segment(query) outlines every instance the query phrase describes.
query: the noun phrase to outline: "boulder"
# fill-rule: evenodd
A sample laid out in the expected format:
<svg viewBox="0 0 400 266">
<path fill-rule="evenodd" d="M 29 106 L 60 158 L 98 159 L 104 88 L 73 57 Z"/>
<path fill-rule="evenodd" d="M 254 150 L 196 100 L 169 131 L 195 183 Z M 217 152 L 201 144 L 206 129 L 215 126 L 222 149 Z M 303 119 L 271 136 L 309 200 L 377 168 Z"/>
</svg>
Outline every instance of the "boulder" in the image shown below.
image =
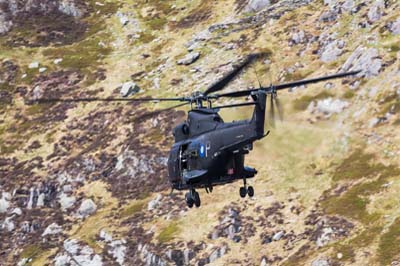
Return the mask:
<svg viewBox="0 0 400 266">
<path fill-rule="evenodd" d="M 344 64 L 341 69 L 343 71 L 362 70 L 358 75 L 359 76 L 369 77 L 378 75 L 382 67 L 382 60 L 379 55 L 378 50 L 374 48 L 366 48 L 360 45 L 349 57 Z"/>
<path fill-rule="evenodd" d="M 82 17 L 84 12 L 76 6 L 75 2 L 71 0 L 61 0 L 59 4 L 58 9 L 60 12 L 66 14 L 66 15 L 78 18 Z"/>
<path fill-rule="evenodd" d="M 93 249 L 88 246 L 81 246 L 76 239 L 68 239 L 64 241 L 64 250 L 67 252 L 62 252 L 57 255 L 54 260 L 54 265 L 57 266 L 79 265 L 102 266 L 103 264 L 102 259 L 99 255 L 95 253 Z"/>
<path fill-rule="evenodd" d="M 282 231 L 278 231 L 280 232 L 275 233 L 273 237 L 271 238 L 275 241 L 279 241 L 284 235 L 284 232 Z"/>
<path fill-rule="evenodd" d="M 62 58 L 58 58 L 54 60 L 53 63 L 57 65 L 58 64 L 59 64 L 64 60 Z"/>
<path fill-rule="evenodd" d="M 391 32 L 396 35 L 400 34 L 400 19 L 399 17 L 396 21 L 391 24 L 390 29 Z"/>
<path fill-rule="evenodd" d="M 344 43 L 341 41 L 333 41 L 327 45 L 321 54 L 321 58 L 320 56 L 321 61 L 325 62 L 326 63 L 334 61 L 342 54 L 342 48 L 344 47 Z"/>
<path fill-rule="evenodd" d="M 59 202 L 61 206 L 62 210 L 66 210 L 70 208 L 75 204 L 76 200 L 77 199 L 73 196 L 67 196 L 66 194 L 62 193 L 61 193 L 59 197 Z"/>
<path fill-rule="evenodd" d="M 53 223 L 51 224 L 46 228 L 42 234 L 42 236 L 51 235 L 53 235 L 61 233 L 63 230 L 61 226 L 60 227 L 57 223 Z"/>
<path fill-rule="evenodd" d="M 15 229 L 15 225 L 13 221 L 12 220 L 13 217 L 7 217 L 1 226 L 1 227 L 3 230 L 7 230 L 9 232 L 13 231 Z"/>
<path fill-rule="evenodd" d="M 122 97 L 127 97 L 139 92 L 140 91 L 140 87 L 134 82 L 132 82 L 130 81 L 123 84 L 121 89 L 120 92 L 120 93 Z"/>
<path fill-rule="evenodd" d="M 78 211 L 79 215 L 83 216 L 81 217 L 86 217 L 96 212 L 97 208 L 97 206 L 91 199 L 87 199 L 82 202 L 80 207 Z"/>
<path fill-rule="evenodd" d="M 342 111 L 349 106 L 349 103 L 345 101 L 343 101 L 339 99 L 327 98 L 328 99 L 320 100 L 317 103 L 316 110 L 327 115 L 343 112 Z"/>
<path fill-rule="evenodd" d="M 256 12 L 261 10 L 268 6 L 272 5 L 271 4 L 270 0 L 250 0 L 248 4 L 245 8 L 244 11 L 247 12 Z"/>
<path fill-rule="evenodd" d="M 311 264 L 311 266 L 330 266 L 329 262 L 327 261 L 329 260 L 323 259 L 318 259 L 314 260 Z"/>
<path fill-rule="evenodd" d="M 155 199 L 151 200 L 148 204 L 147 210 L 148 209 L 149 210 L 152 210 L 158 207 L 159 206 L 161 202 L 160 202 L 162 198 L 162 195 L 160 194 L 158 194 Z"/>
<path fill-rule="evenodd" d="M 303 30 L 299 30 L 301 31 L 298 31 L 292 34 L 291 40 L 293 44 L 295 44 L 304 43 L 306 40 L 306 36 L 304 31 Z"/>
<path fill-rule="evenodd" d="M 28 67 L 30 69 L 34 69 L 39 68 L 39 62 L 33 62 L 29 64 Z"/>
<path fill-rule="evenodd" d="M 177 61 L 177 64 L 180 65 L 189 65 L 195 62 L 200 57 L 200 53 L 198 52 L 192 52 L 188 54 L 183 58 Z"/>
<path fill-rule="evenodd" d="M 0 34 L 4 34 L 11 30 L 11 29 L 13 25 L 12 21 L 7 19 L 5 13 L 4 15 L 0 9 Z"/>
<path fill-rule="evenodd" d="M 0 198 L 0 213 L 4 213 L 6 212 L 10 205 L 9 201 L 7 199 L 4 195 L 3 193 L 1 200 Z"/>
<path fill-rule="evenodd" d="M 379 21 L 383 15 L 384 11 L 385 5 L 384 1 L 380 0 L 376 0 L 378 1 L 375 1 L 369 10 L 367 16 L 370 23 L 373 23 Z"/>
</svg>

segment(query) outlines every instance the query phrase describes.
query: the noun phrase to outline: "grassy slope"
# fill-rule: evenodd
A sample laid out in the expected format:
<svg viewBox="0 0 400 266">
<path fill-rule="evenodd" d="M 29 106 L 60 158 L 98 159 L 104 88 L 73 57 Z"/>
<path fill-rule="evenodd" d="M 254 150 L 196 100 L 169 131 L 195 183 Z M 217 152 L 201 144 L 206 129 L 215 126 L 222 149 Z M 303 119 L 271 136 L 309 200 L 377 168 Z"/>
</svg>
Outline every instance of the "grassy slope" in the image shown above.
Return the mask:
<svg viewBox="0 0 400 266">
<path fill-rule="evenodd" d="M 305 212 L 284 227 L 288 231 L 292 229 L 298 232 L 303 230 L 305 217 L 319 200 L 324 191 L 330 191 L 335 185 L 346 182 L 335 177 L 348 156 L 355 151 L 365 154 L 374 154 L 375 160 L 396 169 L 398 156 L 386 157 L 387 151 L 397 151 L 400 144 L 399 136 L 393 132 L 394 126 L 382 127 L 373 130 L 380 135 L 385 136 L 389 143 L 366 143 L 365 135 L 372 131 L 364 126 L 372 116 L 368 111 L 353 123 L 352 113 L 365 105 L 369 108 L 387 108 L 378 104 L 378 98 L 385 98 L 392 83 L 399 80 L 398 76 L 390 76 L 390 72 L 399 67 L 398 61 L 383 72 L 382 76 L 389 76 L 383 85 L 381 77 L 365 80 L 362 88 L 377 86 L 380 93 L 373 99 L 367 99 L 357 92 L 350 109 L 328 121 L 311 124 L 307 121 L 308 115 L 292 105 L 292 101 L 303 102 L 321 92 L 322 85 L 311 86 L 305 91 L 297 91 L 293 93 L 283 93 L 282 98 L 286 103 L 286 120 L 264 140 L 256 144 L 254 150 L 248 158 L 248 164 L 259 169 L 259 174 L 252 182 L 256 188 L 256 200 L 241 200 L 238 196 L 239 183 L 216 188 L 214 194 L 203 196 L 202 208 L 188 212 L 176 221 L 166 221 L 161 217 L 149 222 L 149 226 L 156 225 L 154 242 L 183 241 L 204 241 L 217 244 L 222 240 L 210 241 L 206 236 L 218 222 L 218 212 L 233 201 L 247 207 L 243 215 L 260 216 L 254 209 L 258 206 L 268 206 L 276 200 L 285 202 L 294 197 L 297 203 L 305 206 Z M 212 9 L 212 17 L 187 29 L 164 28 L 159 26 L 165 22 L 141 16 L 147 4 L 142 1 L 124 1 L 120 11 L 135 13 L 143 30 L 142 37 L 134 43 L 127 42 L 124 30 L 114 16 L 104 20 L 106 27 L 93 35 L 93 42 L 85 41 L 72 47 L 57 48 L 60 53 L 52 49 L 38 48 L 16 49 L 9 50 L 2 47 L 1 59 L 8 58 L 16 60 L 25 70 L 32 58 L 51 68 L 81 67 L 85 72 L 94 64 L 101 63 L 107 70 L 107 79 L 93 84 L 89 80 L 87 90 L 104 87 L 104 95 L 110 95 L 119 84 L 130 79 L 131 74 L 143 70 L 148 71 L 158 66 L 164 56 L 168 56 L 172 62 L 186 53 L 184 45 L 194 33 L 217 21 L 223 21 L 226 16 L 231 16 L 234 7 L 231 1 L 202 1 L 192 1 L 183 12 L 175 12 L 169 8 L 174 4 L 178 7 L 188 4 L 183 1 L 154 1 L 151 5 L 169 20 L 174 18 L 178 21 L 195 10 Z M 334 196 L 321 204 L 329 214 L 339 214 L 356 222 L 357 228 L 351 236 L 340 244 L 333 244 L 320 252 L 334 259 L 337 252 L 353 251 L 343 258 L 347 264 L 359 265 L 363 263 L 387 265 L 400 253 L 391 245 L 398 233 L 398 219 L 400 203 L 397 194 L 400 183 L 396 178 L 398 174 L 389 175 L 383 180 L 378 180 L 382 168 L 381 164 L 362 161 L 360 168 L 371 166 L 375 181 L 368 180 L 367 176 L 359 176 L 348 192 L 340 196 Z M 306 67 L 294 77 L 313 76 L 335 71 L 359 44 L 366 44 L 366 38 L 373 32 L 378 32 L 380 27 L 359 31 L 352 30 L 353 24 L 361 18 L 342 15 L 339 25 L 332 27 L 331 31 L 339 31 L 340 35 L 349 31 L 347 52 L 333 64 L 322 64 L 309 49 L 301 59 L 296 55 L 298 47 L 289 47 L 287 43 L 292 27 L 297 27 L 318 35 L 322 31 L 314 26 L 314 22 L 326 7 L 319 2 L 287 14 L 260 32 L 248 49 L 266 47 L 272 50 L 272 67 L 271 74 L 261 71 L 260 80 L 277 80 L 280 71 L 299 61 Z M 180 92 L 188 93 L 201 82 L 207 80 L 206 76 L 199 81 L 187 70 L 191 67 L 176 66 L 172 64 L 160 76 L 161 90 L 153 89 L 152 79 L 139 81 L 146 95 L 168 96 Z M 257 234 L 245 245 L 232 243 L 230 254 L 216 261 L 214 265 L 225 265 L 235 258 L 241 259 L 246 257 L 258 264 L 262 256 L 275 253 L 285 257 L 293 254 L 283 251 L 279 244 L 273 243 L 265 250 Z M 97 223 L 116 203 L 108 194 L 99 188 L 100 197 L 105 201 L 100 213 L 78 225 L 69 234 L 93 246 L 92 237 L 97 234 L 100 228 Z M 196 64 L 208 69 L 237 56 L 237 51 L 219 51 L 215 45 L 209 44 Z M 395 46 L 400 40 L 396 36 L 380 36 L 377 44 L 371 46 L 378 47 L 388 60 L 398 57 L 395 52 L 387 52 L 386 48 Z M 17 147 L 12 155 L 20 159 L 29 159 L 38 155 L 45 156 L 52 152 L 48 145 L 30 154 L 22 153 L 22 147 Z M 105 54 L 105 60 L 85 56 L 91 51 L 82 50 L 82 54 L 87 60 L 83 65 L 73 60 L 76 55 L 72 55 L 79 47 Z M 97 109 L 98 104 L 80 105 L 69 112 L 68 121 Z M 143 208 L 143 204 L 132 201 L 123 214 L 129 216 Z M 65 124 L 57 124 L 52 127 L 54 143 L 61 137 Z M 335 81 L 336 88 L 328 93 L 341 97 L 348 87 Z M 185 86 L 177 87 L 170 85 L 171 77 L 183 77 Z M 50 62 L 63 53 L 66 59 L 60 67 L 54 67 Z M 26 146 L 35 140 L 43 140 L 48 133 L 30 135 Z M 96 44 L 101 37 L 112 50 L 98 50 Z M 13 122 L 11 110 L 2 115 L 6 127 Z M 331 206 L 348 203 L 355 204 L 347 212 Z M 104 227 L 114 228 L 118 221 L 104 219 Z M 52 252 L 43 254 L 35 263 L 39 266 Z M 239 38 L 238 33 L 222 38 L 225 42 Z M 392 187 L 381 189 L 382 183 L 393 181 Z M 253 73 L 246 73 L 244 80 L 254 80 Z M 370 251 L 372 255 L 366 259 L 362 255 L 362 251 Z M 144 61 L 140 56 L 146 52 L 152 56 Z M 228 117 L 237 117 L 237 112 L 224 113 Z M 373 223 L 366 223 L 364 217 L 370 218 L 373 214 Z M 17 99 L 16 105 L 24 110 L 25 106 Z M 18 137 L 8 132 L 0 137 Z M 87 233 L 81 234 L 80 228 L 88 228 Z M 314 256 L 311 252 L 305 259 L 306 262 Z M 366 188 L 371 182 L 375 182 L 373 188 Z M 147 42 L 160 37 L 160 42 Z M 251 30 L 247 30 L 243 33 L 252 35 Z M 150 195 L 144 202 L 154 197 Z M 350 164 L 350 168 L 357 166 Z"/>
</svg>

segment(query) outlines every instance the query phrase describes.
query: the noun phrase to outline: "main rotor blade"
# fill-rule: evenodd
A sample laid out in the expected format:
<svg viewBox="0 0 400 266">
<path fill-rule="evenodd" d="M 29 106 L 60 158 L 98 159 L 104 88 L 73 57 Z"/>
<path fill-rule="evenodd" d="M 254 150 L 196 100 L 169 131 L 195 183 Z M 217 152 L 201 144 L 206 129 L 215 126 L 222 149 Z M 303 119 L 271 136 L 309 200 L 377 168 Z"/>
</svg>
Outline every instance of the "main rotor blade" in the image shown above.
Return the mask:
<svg viewBox="0 0 400 266">
<path fill-rule="evenodd" d="M 274 96 L 272 95 L 270 95 L 270 107 L 269 118 L 270 118 L 269 120 L 271 127 L 275 128 L 275 118 L 274 101 Z"/>
<path fill-rule="evenodd" d="M 266 92 L 271 92 L 274 90 L 280 90 L 294 87 L 308 84 L 313 83 L 315 83 L 332 79 L 345 77 L 348 76 L 357 74 L 361 72 L 360 69 L 359 71 L 355 71 L 330 75 L 322 77 L 311 79 L 305 80 L 301 80 L 293 82 L 281 84 L 276 85 L 267 87 L 260 88 L 247 90 L 243 90 L 234 92 L 227 93 L 214 95 L 210 95 L 210 97 L 218 98 L 225 97 L 242 97 L 250 95 L 251 93 L 255 91 L 262 90 Z"/>
<path fill-rule="evenodd" d="M 280 121 L 283 121 L 284 117 L 284 111 L 280 101 L 278 97 L 276 95 L 275 100 L 276 105 L 278 112 L 278 114 Z"/>
<path fill-rule="evenodd" d="M 242 103 L 236 104 L 227 105 L 212 107 L 212 109 L 221 109 L 226 108 L 237 107 L 241 107 L 245 106 L 254 105 L 257 103 L 255 102 L 250 102 L 246 103 Z"/>
<path fill-rule="evenodd" d="M 231 82 L 242 70 L 256 59 L 259 55 L 260 54 L 250 54 L 246 59 L 246 60 L 233 70 L 225 75 L 224 77 L 209 87 L 204 93 L 204 95 L 207 95 L 211 93 L 216 92 L 221 90 Z"/>
<path fill-rule="evenodd" d="M 150 102 L 171 101 L 188 101 L 187 99 L 182 97 L 178 98 L 99 98 L 93 97 L 95 98 L 80 98 L 76 99 L 60 98 L 47 98 L 41 99 L 31 100 L 27 103 L 45 103 L 66 102 L 94 102 L 98 101 L 103 102 L 116 102 L 120 101 L 129 102 Z"/>
<path fill-rule="evenodd" d="M 299 86 L 308 84 L 315 83 L 332 79 L 340 78 L 348 76 L 357 74 L 361 72 L 361 70 L 357 70 L 359 71 L 354 71 L 350 72 L 340 73 L 317 78 L 303 80 L 286 83 L 282 84 L 275 85 L 272 87 L 276 90 L 279 90 L 296 87 Z"/>
<path fill-rule="evenodd" d="M 180 107 L 184 106 L 189 104 L 189 102 L 184 102 L 186 103 L 183 103 L 173 106 L 162 109 L 155 110 L 151 112 L 149 112 L 137 117 L 135 117 L 135 121 L 149 118 L 164 112 L 167 111 Z"/>
</svg>

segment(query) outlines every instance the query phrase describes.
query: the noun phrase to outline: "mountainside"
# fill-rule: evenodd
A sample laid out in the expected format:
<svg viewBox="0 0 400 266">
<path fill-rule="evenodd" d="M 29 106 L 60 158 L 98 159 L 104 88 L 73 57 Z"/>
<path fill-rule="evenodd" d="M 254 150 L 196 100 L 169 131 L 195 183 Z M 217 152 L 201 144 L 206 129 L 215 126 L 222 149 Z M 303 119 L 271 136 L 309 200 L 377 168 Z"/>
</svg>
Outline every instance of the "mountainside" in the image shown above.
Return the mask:
<svg viewBox="0 0 400 266">
<path fill-rule="evenodd" d="M 238 0 L 233 1 L 123 0 L 0 0 L 0 265 L 263 265 L 303 265 L 322 266 L 345 265 L 400 265 L 400 179 L 400 2 L 396 0 L 379 1 L 339 0 Z M 258 86 L 257 76 L 263 86 L 346 71 L 361 70 L 358 76 L 294 88 L 278 95 L 285 108 L 285 119 L 272 128 L 270 135 L 254 145 L 254 149 L 246 158 L 246 164 L 259 170 L 257 176 L 249 181 L 255 187 L 255 197 L 243 199 L 239 196 L 240 182 L 215 188 L 211 195 L 201 190 L 202 207 L 190 209 L 185 205 L 184 192 L 170 193 L 166 169 L 168 151 L 173 142 L 172 129 L 178 123 L 184 121 L 187 108 L 179 107 L 166 112 L 156 111 L 171 106 L 167 103 L 108 103 L 104 102 L 31 104 L 37 98 L 121 97 L 121 93 L 142 97 L 173 97 L 204 89 L 230 70 L 247 55 L 262 51 L 266 56 L 242 73 L 225 91 L 232 91 Z M 250 118 L 251 107 L 223 110 L 222 117 L 227 121 Z"/>
</svg>

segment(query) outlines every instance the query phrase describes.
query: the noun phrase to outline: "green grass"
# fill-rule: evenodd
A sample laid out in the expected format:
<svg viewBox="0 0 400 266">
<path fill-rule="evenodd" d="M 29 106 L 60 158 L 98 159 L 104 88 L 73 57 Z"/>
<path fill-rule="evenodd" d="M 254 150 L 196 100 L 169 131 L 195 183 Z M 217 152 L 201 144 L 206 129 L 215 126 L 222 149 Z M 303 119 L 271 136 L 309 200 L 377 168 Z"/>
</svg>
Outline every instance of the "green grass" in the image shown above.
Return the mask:
<svg viewBox="0 0 400 266">
<path fill-rule="evenodd" d="M 380 215 L 376 213 L 368 214 L 367 207 L 370 201 L 368 197 L 379 192 L 383 189 L 382 185 L 386 183 L 388 178 L 400 175 L 400 168 L 393 165 L 386 166 L 381 163 L 374 162 L 376 158 L 371 154 L 367 154 L 361 149 L 357 149 L 346 158 L 334 170 L 332 180 L 337 182 L 347 180 L 358 180 L 365 179 L 367 180 L 352 187 L 341 195 L 339 196 L 328 196 L 321 204 L 325 211 L 329 214 L 338 214 L 353 219 L 357 220 L 365 224 L 370 224 L 379 219 Z"/>
<path fill-rule="evenodd" d="M 294 100 L 293 102 L 293 106 L 294 110 L 298 111 L 302 111 L 306 110 L 310 103 L 313 101 L 319 100 L 334 96 L 332 93 L 325 91 L 323 91 L 313 96 L 306 95 Z"/>
<path fill-rule="evenodd" d="M 390 265 L 392 261 L 400 259 L 400 245 L 398 244 L 400 240 L 400 218 L 399 216 L 389 228 L 388 231 L 381 236 L 378 249 L 378 260 L 381 265 Z"/>
<path fill-rule="evenodd" d="M 145 206 L 145 202 L 144 201 L 140 201 L 133 204 L 122 211 L 120 215 L 123 218 L 130 217 L 135 214 L 143 210 L 144 206 Z"/>
<path fill-rule="evenodd" d="M 23 258 L 29 258 L 33 260 L 41 253 L 44 251 L 42 247 L 41 246 L 36 244 L 32 244 L 25 247 L 23 251 L 21 252 L 20 256 L 21 260 Z"/>
<path fill-rule="evenodd" d="M 364 177 L 373 178 L 379 176 L 386 177 L 391 176 L 396 173 L 392 171 L 395 166 L 386 166 L 380 163 L 372 163 L 376 157 L 371 154 L 366 154 L 360 149 L 356 149 L 351 155 L 344 159 L 342 163 L 335 169 L 333 176 L 333 181 L 344 180 L 356 180 Z"/>
<path fill-rule="evenodd" d="M 166 243 L 170 241 L 177 235 L 180 230 L 179 226 L 177 222 L 171 222 L 170 224 L 161 231 L 157 238 L 160 244 L 161 243 Z"/>
</svg>

